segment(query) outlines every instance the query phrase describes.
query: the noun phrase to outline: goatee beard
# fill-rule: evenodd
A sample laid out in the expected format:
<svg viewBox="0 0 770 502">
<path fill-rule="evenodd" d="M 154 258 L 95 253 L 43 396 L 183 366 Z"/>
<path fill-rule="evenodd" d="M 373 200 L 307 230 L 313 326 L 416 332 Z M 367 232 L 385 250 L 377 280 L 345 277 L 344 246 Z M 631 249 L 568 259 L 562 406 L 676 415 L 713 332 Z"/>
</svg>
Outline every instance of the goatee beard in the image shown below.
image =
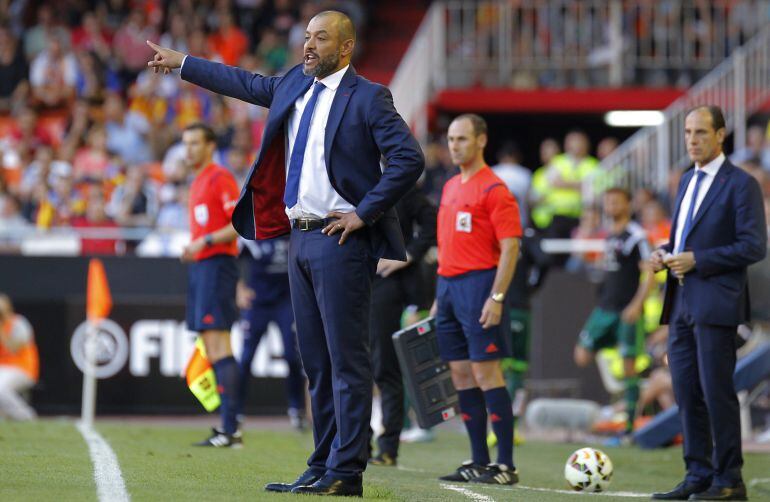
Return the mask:
<svg viewBox="0 0 770 502">
<path fill-rule="evenodd" d="M 319 58 L 318 63 L 314 68 L 309 70 L 303 67 L 303 73 L 307 76 L 312 76 L 317 78 L 320 80 L 333 73 L 339 64 L 340 58 L 339 50 L 335 53 L 322 58 Z"/>
</svg>

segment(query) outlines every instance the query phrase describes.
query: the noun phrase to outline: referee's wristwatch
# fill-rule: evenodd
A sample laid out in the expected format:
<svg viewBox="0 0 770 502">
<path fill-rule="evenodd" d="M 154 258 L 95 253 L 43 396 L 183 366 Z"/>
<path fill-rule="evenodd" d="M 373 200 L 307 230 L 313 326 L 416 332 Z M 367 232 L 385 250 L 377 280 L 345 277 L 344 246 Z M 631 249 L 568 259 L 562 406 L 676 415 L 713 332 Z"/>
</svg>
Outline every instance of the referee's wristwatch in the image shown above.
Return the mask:
<svg viewBox="0 0 770 502">
<path fill-rule="evenodd" d="M 499 303 L 503 303 L 505 299 L 505 293 L 499 292 L 497 293 L 493 293 L 489 296 L 494 302 Z"/>
</svg>

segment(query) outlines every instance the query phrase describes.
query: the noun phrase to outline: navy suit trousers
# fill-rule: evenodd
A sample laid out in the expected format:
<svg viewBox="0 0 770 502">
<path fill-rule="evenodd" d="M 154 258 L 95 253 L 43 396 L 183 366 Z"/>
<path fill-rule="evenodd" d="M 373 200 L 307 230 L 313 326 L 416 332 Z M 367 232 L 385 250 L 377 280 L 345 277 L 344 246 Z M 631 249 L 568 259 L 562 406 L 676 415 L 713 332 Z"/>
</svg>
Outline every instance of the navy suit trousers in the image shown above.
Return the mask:
<svg viewBox="0 0 770 502">
<path fill-rule="evenodd" d="M 684 300 L 684 288 L 673 286 L 678 289 L 674 294 L 673 314 L 669 328 L 668 355 L 675 396 L 678 406 L 684 434 L 684 456 L 687 472 L 686 480 L 699 483 L 708 482 L 721 487 L 734 487 L 741 479 L 742 456 L 739 405 L 732 381 L 736 363 L 736 327 L 695 324 Z"/>
<path fill-rule="evenodd" d="M 292 230 L 289 249 L 289 275 L 292 301 L 302 362 L 309 380 L 315 450 L 308 459 L 308 466 L 319 475 L 325 474 L 341 479 L 358 479 L 366 468 L 368 453 L 368 434 L 371 410 L 373 380 L 372 376 L 369 334 L 371 285 L 375 274 L 377 261 L 371 254 L 368 230 L 364 228 L 351 234 L 343 245 L 338 245 L 340 233 L 330 236 L 322 234 L 320 230 L 306 231 Z"/>
</svg>

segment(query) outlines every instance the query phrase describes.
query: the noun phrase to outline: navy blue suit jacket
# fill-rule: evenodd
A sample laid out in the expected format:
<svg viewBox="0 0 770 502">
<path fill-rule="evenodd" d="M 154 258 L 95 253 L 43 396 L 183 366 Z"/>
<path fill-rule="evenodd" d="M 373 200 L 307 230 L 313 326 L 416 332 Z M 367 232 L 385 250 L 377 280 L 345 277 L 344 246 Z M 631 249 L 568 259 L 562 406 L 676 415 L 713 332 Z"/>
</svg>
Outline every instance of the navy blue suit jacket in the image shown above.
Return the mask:
<svg viewBox="0 0 770 502">
<path fill-rule="evenodd" d="M 677 279 L 669 272 L 661 324 L 668 324 L 671 316 L 671 309 L 676 288 L 683 287 L 687 308 L 696 324 L 736 326 L 749 319 L 749 297 L 746 271 L 748 266 L 764 258 L 767 245 L 767 232 L 761 192 L 758 182 L 752 177 L 726 160 L 720 168 L 694 218 L 693 224 L 685 242 L 684 251 L 693 251 L 696 263 L 694 270 L 685 275 L 683 286 L 679 286 Z M 693 167 L 682 175 L 678 191 L 669 243 L 662 247 L 668 252 L 672 252 L 679 210 L 688 210 L 680 207 L 682 199 L 694 172 Z"/>
<path fill-rule="evenodd" d="M 368 226 L 374 257 L 406 260 L 405 247 L 394 205 L 416 182 L 424 169 L 424 159 L 419 145 L 394 107 L 391 94 L 387 88 L 358 76 L 351 65 L 344 76 L 333 100 L 325 130 L 325 159 L 329 180 L 338 194 L 356 208 L 356 213 Z M 233 214 L 233 226 L 246 239 L 267 239 L 287 233 L 290 227 L 284 208 L 286 137 L 285 125 L 297 99 L 309 89 L 314 79 L 303 74 L 301 65 L 297 65 L 281 77 L 264 77 L 241 69 L 188 56 L 181 70 L 181 78 L 217 93 L 269 108 L 261 149 L 244 186 Z M 379 165 L 382 156 L 387 167 L 384 172 Z"/>
</svg>

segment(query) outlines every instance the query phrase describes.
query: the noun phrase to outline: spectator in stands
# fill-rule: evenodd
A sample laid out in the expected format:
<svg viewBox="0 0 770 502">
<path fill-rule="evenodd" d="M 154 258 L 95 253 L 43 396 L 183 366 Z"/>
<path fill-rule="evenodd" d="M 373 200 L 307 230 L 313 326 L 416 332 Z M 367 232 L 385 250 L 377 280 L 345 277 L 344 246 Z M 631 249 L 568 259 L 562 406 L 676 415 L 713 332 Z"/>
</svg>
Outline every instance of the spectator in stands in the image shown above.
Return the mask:
<svg viewBox="0 0 770 502">
<path fill-rule="evenodd" d="M 73 48 L 80 52 L 91 52 L 103 61 L 109 61 L 112 54 L 111 43 L 112 45 L 112 34 L 104 27 L 103 27 L 99 18 L 94 12 L 87 11 L 83 15 L 81 25 L 74 29 L 72 35 L 72 40 Z"/>
<path fill-rule="evenodd" d="M 656 248 L 660 245 L 668 240 L 670 233 L 671 223 L 662 204 L 658 200 L 653 198 L 645 203 L 641 211 L 641 223 L 651 244 Z"/>
<path fill-rule="evenodd" d="M 188 201 L 188 190 L 186 186 L 175 186 L 170 184 L 162 185 L 159 196 L 160 206 L 156 222 L 156 227 L 160 230 L 176 230 L 185 231 L 189 230 Z"/>
<path fill-rule="evenodd" d="M 445 144 L 437 141 L 432 141 L 424 148 L 425 160 L 425 170 L 422 179 L 422 190 L 436 206 L 438 205 L 444 185 L 447 181 L 459 171 L 457 167 L 452 164 L 448 149 Z"/>
<path fill-rule="evenodd" d="M 135 8 L 131 12 L 115 35 L 113 42 L 113 51 L 117 60 L 121 67 L 121 75 L 124 85 L 128 86 L 146 67 L 146 61 L 152 57 L 152 52 L 146 44 L 146 40 L 157 41 L 158 34 L 154 27 L 148 24 L 143 9 Z"/>
<path fill-rule="evenodd" d="M 106 214 L 104 194 L 102 188 L 92 184 L 89 188 L 85 214 L 72 220 L 72 227 L 93 232 L 96 228 L 101 232 L 105 231 L 112 234 L 119 229 L 118 225 Z M 126 245 L 115 236 L 94 238 L 90 233 L 81 237 L 81 255 L 109 255 L 122 254 Z"/>
<path fill-rule="evenodd" d="M 0 252 L 11 251 L 17 251 L 17 249 L 9 246 L 18 240 L 22 233 L 32 228 L 31 225 L 23 216 L 21 211 L 22 207 L 20 199 L 13 195 L 8 193 L 0 193 Z"/>
<path fill-rule="evenodd" d="M 54 14 L 50 5 L 44 3 L 37 8 L 37 24 L 24 32 L 24 50 L 27 60 L 33 60 L 36 56 L 47 48 L 51 39 L 57 39 L 61 43 L 69 45 L 70 35 L 67 29 L 57 24 L 54 19 Z"/>
<path fill-rule="evenodd" d="M 600 210 L 592 205 L 584 209 L 581 215 L 579 225 L 575 228 L 570 237 L 579 240 L 604 239 L 606 234 L 602 227 L 602 216 Z M 573 271 L 578 271 L 595 265 L 602 256 L 600 252 L 576 252 L 571 255 L 568 260 L 566 266 L 567 270 Z"/>
<path fill-rule="evenodd" d="M 237 65 L 241 58 L 248 49 L 249 41 L 245 34 L 235 23 L 232 14 L 226 11 L 222 11 L 219 16 L 219 25 L 217 30 L 208 37 L 209 46 L 214 58 L 228 65 Z"/>
<path fill-rule="evenodd" d="M 759 161 L 764 169 L 770 170 L 770 146 L 766 143 L 765 132 L 765 128 L 760 125 L 756 124 L 749 127 L 746 132 L 746 145 L 736 151 L 730 156 L 730 160 L 736 165 L 741 165 L 749 161 Z"/>
<path fill-rule="evenodd" d="M 77 57 L 79 68 L 75 84 L 75 91 L 77 98 L 86 100 L 90 102 L 99 102 L 103 100 L 105 89 L 105 79 L 108 71 L 103 65 L 100 59 L 94 53 L 88 52 L 78 52 Z"/>
<path fill-rule="evenodd" d="M 109 154 L 107 148 L 107 133 L 103 125 L 93 125 L 87 134 L 85 146 L 79 149 L 76 153 L 73 160 L 74 174 L 76 180 L 101 180 L 106 178 L 107 172 L 107 168 L 110 162 Z"/>
<path fill-rule="evenodd" d="M 4 416 L 14 420 L 26 421 L 36 419 L 36 414 L 33 408 L 27 403 L 22 394 L 30 390 L 37 382 L 39 375 L 39 360 L 32 327 L 27 319 L 21 315 L 15 313 L 10 298 L 6 295 L 0 293 L 0 416 Z"/>
<path fill-rule="evenodd" d="M 16 39 L 9 28 L 5 26 L 0 26 L 0 112 L 7 112 L 11 110 L 13 105 L 23 102 L 26 98 L 29 88 L 27 76 L 28 72 L 27 64 L 22 51 Z"/>
<path fill-rule="evenodd" d="M 125 181 L 114 190 L 106 211 L 120 226 L 137 227 L 148 227 L 154 225 L 159 209 L 159 200 L 158 191 L 155 183 L 148 179 L 145 169 L 141 166 L 133 166 L 128 169 Z"/>
<path fill-rule="evenodd" d="M 578 224 L 582 209 L 582 182 L 599 169 L 598 160 L 590 155 L 590 141 L 584 132 L 574 129 L 565 136 L 565 153 L 554 156 L 543 170 L 538 170 L 533 177 L 533 188 L 538 204 L 533 210 L 533 221 L 537 227 L 544 230 L 547 237 L 554 238 L 568 238 L 572 231 Z"/>
<path fill-rule="evenodd" d="M 31 197 L 35 187 L 41 184 L 47 185 L 49 176 L 54 172 L 69 172 L 72 168 L 70 164 L 65 161 L 54 159 L 54 150 L 48 146 L 41 146 L 37 151 L 33 161 L 24 170 L 18 189 L 19 196 L 25 200 Z"/>
<path fill-rule="evenodd" d="M 139 164 L 151 160 L 151 153 L 145 136 L 149 131 L 149 123 L 140 113 L 126 112 L 124 99 L 118 93 L 108 93 L 104 105 L 104 114 L 107 137 L 107 148 L 111 151 L 117 153 L 129 164 Z"/>
<path fill-rule="evenodd" d="M 76 187 L 72 171 L 62 167 L 60 171 L 51 173 L 50 182 L 50 190 L 45 196 L 41 198 L 36 216 L 36 225 L 41 228 L 48 228 L 52 226 L 70 226 L 73 219 L 84 214 L 86 203 L 80 190 Z"/>
<path fill-rule="evenodd" d="M 178 12 L 171 13 L 167 31 L 160 36 L 160 45 L 171 48 L 180 52 L 188 53 L 188 41 L 187 43 L 188 27 L 187 22 L 182 14 Z"/>
<path fill-rule="evenodd" d="M 619 142 L 617 138 L 613 137 L 604 137 L 597 145 L 597 157 L 599 161 L 603 161 L 606 158 L 619 146 Z"/>
<path fill-rule="evenodd" d="M 288 58 L 288 52 L 286 47 L 282 42 L 275 30 L 269 28 L 264 30 L 256 51 L 257 55 L 264 63 L 266 70 L 270 73 L 275 73 L 282 69 L 286 66 Z"/>
<path fill-rule="evenodd" d="M 67 50 L 61 40 L 57 37 L 50 37 L 47 42 L 46 49 L 38 54 L 32 62 L 30 72 L 30 82 L 32 89 L 32 103 L 43 108 L 56 108 L 70 105 L 74 97 L 78 75 L 77 58 Z"/>
<path fill-rule="evenodd" d="M 43 126 L 38 119 L 38 115 L 33 108 L 25 107 L 18 110 L 16 114 L 15 128 L 11 132 L 8 146 L 20 156 L 24 160 L 30 158 L 42 146 L 53 145 L 54 141 L 50 134 Z"/>
<path fill-rule="evenodd" d="M 493 172 L 503 180 L 509 190 L 515 197 L 518 202 L 521 224 L 523 228 L 527 227 L 529 218 L 527 201 L 529 197 L 529 191 L 531 183 L 531 171 L 520 164 L 521 160 L 521 154 L 518 146 L 512 141 L 507 141 L 500 149 L 497 154 L 498 164 L 492 167 Z"/>
<path fill-rule="evenodd" d="M 251 166 L 251 160 L 247 151 L 241 148 L 230 148 L 227 153 L 225 165 L 233 174 L 239 186 L 242 186 L 245 181 Z"/>
</svg>

